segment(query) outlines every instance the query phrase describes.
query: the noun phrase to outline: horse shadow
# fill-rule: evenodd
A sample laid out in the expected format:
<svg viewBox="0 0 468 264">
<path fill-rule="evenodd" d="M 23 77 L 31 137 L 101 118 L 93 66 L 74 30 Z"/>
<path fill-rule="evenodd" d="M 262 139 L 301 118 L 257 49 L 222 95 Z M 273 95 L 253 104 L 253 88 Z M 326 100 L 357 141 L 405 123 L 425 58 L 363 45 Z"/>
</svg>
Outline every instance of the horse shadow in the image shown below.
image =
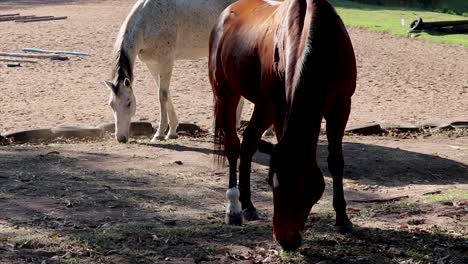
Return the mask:
<svg viewBox="0 0 468 264">
<path fill-rule="evenodd" d="M 399 148 L 393 148 L 377 145 L 358 143 L 345 143 L 343 145 L 343 150 L 345 163 L 344 172 L 344 178 L 358 181 L 363 184 L 373 185 L 373 184 L 390 187 L 403 186 L 411 184 L 438 184 L 442 185 L 453 184 L 468 184 L 468 165 L 463 163 L 439 156 L 436 153 L 432 154 L 426 154 L 404 150 Z M 327 161 L 328 152 L 326 143 L 321 141 L 317 148 L 317 162 L 322 171 L 325 176 L 331 175 L 327 167 Z M 253 163 L 269 166 L 269 156 L 265 154 L 257 152 L 254 156 Z"/>
<path fill-rule="evenodd" d="M 453 184 L 468 184 L 468 165 L 463 163 L 439 156 L 436 153 L 432 154 L 426 154 L 378 145 L 344 142 L 343 149 L 345 163 L 344 172 L 344 177 L 353 180 L 358 181 L 364 184 L 386 186 L 390 187 L 403 186 L 411 184 L 438 184 L 442 185 Z M 211 155 L 216 153 L 215 150 L 201 146 L 192 146 L 182 145 L 175 143 L 167 144 L 163 143 L 153 144 L 138 143 L 157 148 L 162 148 L 182 152 L 197 152 Z M 328 170 L 326 161 L 328 153 L 326 141 L 320 141 L 317 148 L 317 161 L 325 176 L 331 175 Z M 258 165 L 269 166 L 269 155 L 257 152 L 254 156 L 252 162 Z"/>
</svg>

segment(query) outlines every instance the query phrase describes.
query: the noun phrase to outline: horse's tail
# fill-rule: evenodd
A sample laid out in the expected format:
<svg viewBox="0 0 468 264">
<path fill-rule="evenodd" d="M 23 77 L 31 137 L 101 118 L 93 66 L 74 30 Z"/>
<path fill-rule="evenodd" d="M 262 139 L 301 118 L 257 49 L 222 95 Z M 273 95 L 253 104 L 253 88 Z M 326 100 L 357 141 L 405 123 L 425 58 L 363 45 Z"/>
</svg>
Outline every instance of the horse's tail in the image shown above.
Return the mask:
<svg viewBox="0 0 468 264">
<path fill-rule="evenodd" d="M 225 160 L 224 145 L 225 136 L 224 132 L 221 128 L 220 121 L 221 123 L 220 116 L 221 118 L 220 108 L 219 103 L 220 105 L 220 101 L 215 98 L 214 103 L 214 132 L 214 149 L 215 159 L 218 164 L 224 164 Z"/>
</svg>

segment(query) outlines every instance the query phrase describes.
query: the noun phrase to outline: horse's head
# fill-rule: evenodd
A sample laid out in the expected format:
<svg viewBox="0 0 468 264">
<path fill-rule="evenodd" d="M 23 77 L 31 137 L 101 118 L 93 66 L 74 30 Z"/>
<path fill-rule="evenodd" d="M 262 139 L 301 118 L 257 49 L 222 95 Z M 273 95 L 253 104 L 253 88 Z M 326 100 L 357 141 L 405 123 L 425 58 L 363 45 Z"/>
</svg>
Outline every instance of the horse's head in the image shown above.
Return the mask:
<svg viewBox="0 0 468 264">
<path fill-rule="evenodd" d="M 119 143 L 124 143 L 128 142 L 131 119 L 135 113 L 136 109 L 136 101 L 135 97 L 133 93 L 131 81 L 127 77 L 123 80 L 115 83 L 109 81 L 105 81 L 105 84 L 111 91 L 109 99 L 109 104 L 113 111 L 115 120 L 115 136 Z"/>
<path fill-rule="evenodd" d="M 268 182 L 273 190 L 274 209 L 273 224 L 273 230 L 274 236 L 278 243 L 286 250 L 296 250 L 301 244 L 302 238 L 301 233 L 303 229 L 309 213 L 312 207 L 320 198 L 324 189 L 323 177 L 313 177 L 318 168 L 311 168 L 307 163 L 295 158 L 297 156 L 278 145 L 274 145 L 265 141 L 261 141 L 258 147 L 259 151 L 266 153 L 271 155 Z"/>
</svg>

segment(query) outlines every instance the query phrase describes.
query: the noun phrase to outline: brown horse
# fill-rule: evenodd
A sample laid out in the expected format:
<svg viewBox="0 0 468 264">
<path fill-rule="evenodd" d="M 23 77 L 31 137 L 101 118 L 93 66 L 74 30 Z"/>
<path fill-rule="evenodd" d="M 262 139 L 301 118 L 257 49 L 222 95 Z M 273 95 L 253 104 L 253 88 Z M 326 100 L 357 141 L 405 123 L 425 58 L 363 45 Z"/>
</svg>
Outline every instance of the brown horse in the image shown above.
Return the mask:
<svg viewBox="0 0 468 264">
<path fill-rule="evenodd" d="M 219 152 L 223 151 L 229 162 L 229 188 L 227 192 L 228 204 L 226 214 L 226 224 L 242 224 L 242 214 L 248 220 L 259 218 L 251 201 L 250 184 L 251 159 L 257 148 L 271 154 L 269 182 L 273 189 L 274 204 L 273 229 L 275 238 L 285 250 L 297 249 L 301 243 L 301 232 L 311 208 L 320 198 L 324 190 L 324 179 L 316 161 L 316 150 L 322 118 L 325 117 L 329 151 L 328 166 L 333 178 L 333 205 L 336 212 L 336 225 L 343 231 L 351 231 L 352 224 L 347 215 L 342 183 L 343 169 L 342 139 L 350 111 L 351 100 L 356 84 L 356 62 L 351 42 L 343 23 L 328 0 L 287 0 L 283 2 L 264 0 L 240 0 L 223 11 L 213 29 L 210 38 L 209 75 L 216 101 L 215 106 L 216 119 L 215 138 Z M 236 107 L 241 95 L 256 105 L 250 121 L 244 133 L 241 145 L 236 132 Z M 273 123 L 279 144 L 275 146 L 260 140 L 262 133 Z M 240 155 L 238 192 L 237 185 L 236 165 Z"/>
</svg>

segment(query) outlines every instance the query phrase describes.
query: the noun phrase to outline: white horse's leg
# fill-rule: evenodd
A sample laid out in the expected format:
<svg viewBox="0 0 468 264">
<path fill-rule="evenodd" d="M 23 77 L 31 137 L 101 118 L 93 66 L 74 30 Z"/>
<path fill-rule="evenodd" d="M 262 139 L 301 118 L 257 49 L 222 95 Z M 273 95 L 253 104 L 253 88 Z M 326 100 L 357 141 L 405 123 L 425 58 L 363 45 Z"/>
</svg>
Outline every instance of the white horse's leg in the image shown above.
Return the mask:
<svg viewBox="0 0 468 264">
<path fill-rule="evenodd" d="M 216 99 L 214 95 L 213 97 L 213 115 L 212 119 L 211 132 L 214 133 L 216 124 L 216 111 L 215 107 L 214 107 L 216 103 Z"/>
<path fill-rule="evenodd" d="M 168 88 L 167 95 L 168 95 L 167 102 L 167 110 L 169 121 L 169 130 L 166 139 L 174 139 L 178 137 L 177 132 L 177 127 L 179 123 L 172 101 L 172 97 L 170 95 L 169 90 Z M 169 87 L 169 83 L 171 76 L 170 74 L 168 77 L 167 75 L 168 80 L 167 81 L 167 87 Z"/>
<path fill-rule="evenodd" d="M 161 63 L 147 63 L 147 66 L 155 80 L 158 91 L 159 96 L 160 108 L 160 114 L 159 125 L 156 133 L 150 142 L 154 142 L 165 139 L 165 133 L 168 127 L 168 123 L 174 119 L 171 115 L 175 115 L 175 113 L 170 113 L 168 117 L 168 110 L 173 112 L 174 111 L 170 97 L 169 88 L 170 80 L 172 72 L 173 61 L 162 66 Z M 175 117 L 175 122 L 177 123 L 177 117 Z M 167 120 L 169 116 L 170 120 Z"/>
<path fill-rule="evenodd" d="M 165 104 L 166 120 L 161 118 L 161 122 L 160 127 L 163 131 L 158 130 L 160 138 L 164 139 L 173 139 L 177 138 L 177 132 L 178 120 L 172 101 L 169 88 L 171 79 L 173 66 L 174 62 L 166 64 L 161 72 L 160 85 L 159 96 L 161 104 Z M 169 124 L 169 129 L 168 133 L 166 137 L 164 137 L 164 133 L 167 129 Z M 163 113 L 161 110 L 161 115 Z"/>
<path fill-rule="evenodd" d="M 170 95 L 169 89 L 173 66 L 174 62 L 172 61 L 169 63 L 165 63 L 165 65 L 161 65 L 161 68 L 159 74 L 159 90 L 160 112 L 160 120 L 158 129 L 155 135 L 151 141 L 152 142 L 165 139 L 165 132 L 167 129 L 170 122 L 169 132 L 167 138 L 173 138 L 177 137 L 176 130 L 178 123 L 177 117 L 175 113 L 174 109 Z"/>
<path fill-rule="evenodd" d="M 244 102 L 245 99 L 242 97 L 241 97 L 238 104 L 236 111 L 236 129 L 239 129 L 241 124 L 242 110 L 243 110 Z"/>
</svg>

